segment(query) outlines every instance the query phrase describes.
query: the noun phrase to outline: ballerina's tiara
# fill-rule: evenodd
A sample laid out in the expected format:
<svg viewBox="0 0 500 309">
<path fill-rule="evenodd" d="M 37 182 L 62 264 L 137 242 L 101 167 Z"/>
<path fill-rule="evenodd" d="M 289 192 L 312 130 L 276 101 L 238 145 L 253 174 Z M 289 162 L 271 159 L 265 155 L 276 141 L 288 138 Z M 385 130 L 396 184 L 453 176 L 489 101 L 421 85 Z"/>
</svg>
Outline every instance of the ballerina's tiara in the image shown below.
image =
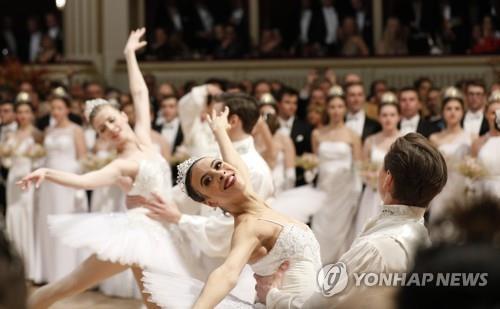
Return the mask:
<svg viewBox="0 0 500 309">
<path fill-rule="evenodd" d="M 87 100 L 85 104 L 85 110 L 84 114 L 87 119 L 89 119 L 89 117 L 92 112 L 96 107 L 102 105 L 109 104 L 111 103 L 106 100 L 102 99 L 95 99 L 91 100 Z"/>
<path fill-rule="evenodd" d="M 193 157 L 184 161 L 177 166 L 177 171 L 178 169 L 176 183 L 184 193 L 188 193 L 186 191 L 186 177 L 188 172 L 193 165 L 195 163 L 204 157 Z"/>
</svg>

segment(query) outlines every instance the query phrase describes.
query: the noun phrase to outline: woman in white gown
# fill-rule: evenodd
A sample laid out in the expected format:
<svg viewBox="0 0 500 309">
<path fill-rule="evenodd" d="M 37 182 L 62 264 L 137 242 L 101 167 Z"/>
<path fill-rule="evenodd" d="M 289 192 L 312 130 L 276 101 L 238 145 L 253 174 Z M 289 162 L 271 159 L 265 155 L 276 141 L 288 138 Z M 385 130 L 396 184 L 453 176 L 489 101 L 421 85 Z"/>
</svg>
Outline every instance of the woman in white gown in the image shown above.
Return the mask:
<svg viewBox="0 0 500 309">
<path fill-rule="evenodd" d="M 43 183 L 38 193 L 36 223 L 36 238 L 35 249 L 37 256 L 41 263 L 40 273 L 34 275 L 43 282 L 53 282 L 70 273 L 83 259 L 83 252 L 76 249 L 65 246 L 59 242 L 51 235 L 47 221 L 48 216 L 56 214 L 83 213 L 88 211 L 87 199 L 84 191 L 62 186 L 56 183 Z M 54 96 L 51 100 L 51 114 L 55 122 L 55 126 L 49 126 L 46 130 L 44 141 L 44 147 L 46 151 L 45 167 L 63 172 L 74 173 L 80 173 L 79 160 L 86 156 L 86 146 L 83 131 L 80 127 L 69 120 L 70 100 L 66 97 Z"/>
<path fill-rule="evenodd" d="M 378 215 L 381 209 L 382 201 L 377 189 L 378 170 L 383 166 L 383 162 L 386 154 L 393 143 L 400 135 L 398 128 L 400 117 L 399 107 L 396 96 L 391 92 L 387 92 L 382 97 L 382 102 L 378 109 L 378 119 L 382 127 L 382 131 L 368 137 L 364 143 L 363 150 L 363 165 L 368 166 L 362 170 L 365 186 L 356 216 L 355 227 L 355 237 L 360 234 L 364 226 L 369 219 Z"/>
<path fill-rule="evenodd" d="M 500 157 L 498 154 L 500 147 L 500 91 L 494 91 L 490 96 L 486 109 L 485 116 L 487 118 L 489 126 L 489 132 L 474 142 L 472 149 L 473 156 L 477 156 L 479 162 L 483 165 L 486 170 L 487 175 L 484 179 L 480 180 L 479 186 L 481 190 L 487 190 L 500 197 Z"/>
<path fill-rule="evenodd" d="M 174 241 L 166 226 L 151 218 L 148 210 L 142 207 L 138 207 L 123 213 L 104 214 L 100 213 L 73 215 L 55 216 L 50 218 L 52 231 L 62 242 L 70 246 L 90 250 L 93 254 L 69 275 L 58 281 L 38 289 L 30 298 L 30 308 L 46 308 L 56 301 L 83 291 L 112 276 L 131 267 L 142 291 L 142 268 L 156 268 L 166 264 L 169 269 L 177 269 L 180 274 L 186 262 L 174 250 Z M 129 126 L 126 115 L 104 100 L 95 100 L 87 102 L 86 115 L 102 139 L 111 143 L 117 149 L 118 158 L 99 170 L 81 175 L 48 169 L 39 169 L 24 178 L 19 184 L 26 189 L 33 181 L 37 187 L 44 180 L 76 188 L 92 189 L 117 184 L 127 185 L 132 180 L 130 194 L 143 196 L 149 199 L 154 192 L 163 198 L 170 198 L 171 177 L 169 165 L 155 150 L 150 136 L 151 124 L 149 110 L 149 94 L 135 56 L 135 51 L 147 43 L 139 41 L 145 32 L 143 28 L 132 32 L 125 48 L 125 53 L 129 75 L 129 81 L 136 108 L 136 120 L 135 131 Z M 148 295 L 143 295 L 143 300 L 150 309 L 156 307 L 147 301 Z M 48 206 L 40 204 L 40 208 Z"/>
<path fill-rule="evenodd" d="M 442 109 L 442 117 L 445 123 L 445 129 L 439 133 L 435 133 L 430 136 L 430 140 L 439 150 L 443 155 L 447 163 L 448 171 L 448 179 L 446 184 L 442 191 L 431 201 L 429 209 L 429 219 L 432 223 L 442 217 L 445 213 L 450 200 L 464 194 L 466 186 L 466 179 L 457 170 L 458 164 L 463 161 L 466 156 L 470 155 L 473 136 L 462 128 L 462 121 L 465 111 L 465 107 L 463 97 L 459 90 L 454 87 L 450 87 L 445 90 L 443 94 Z"/>
<path fill-rule="evenodd" d="M 222 208 L 234 217 L 235 227 L 233 232 L 230 252 L 224 263 L 211 273 L 205 285 L 193 279 L 170 274 L 145 272 L 145 288 L 152 296 L 152 300 L 164 308 L 231 308 L 246 307 L 251 308 L 253 304 L 246 303 L 228 295 L 235 285 L 240 274 L 246 264 L 250 264 L 257 275 L 264 276 L 274 273 L 285 260 L 289 260 L 290 266 L 284 277 L 281 289 L 305 299 L 314 292 L 316 285 L 316 275 L 321 267 L 319 246 L 311 230 L 305 225 L 279 213 L 268 207 L 263 200 L 254 193 L 246 166 L 232 144 L 227 134 L 229 109 L 227 107 L 220 117 L 213 113 L 210 124 L 220 148 L 223 160 L 207 157 L 189 159 L 179 166 L 179 183 L 187 194 L 194 200 L 215 207 Z"/>
<path fill-rule="evenodd" d="M 35 141 L 42 138 L 41 134 L 33 125 L 34 114 L 31 104 L 26 102 L 21 102 L 15 104 L 15 109 L 18 128 L 16 132 L 7 138 L 6 144 L 12 147 L 13 151 L 11 159 L 11 165 L 7 180 L 7 191 L 6 232 L 17 251 L 23 257 L 25 273 L 27 278 L 36 281 L 40 280 L 35 275 L 40 267 L 35 256 L 35 238 L 34 225 L 35 216 L 34 205 L 34 190 L 22 191 L 15 183 L 32 170 L 33 162 L 29 155 L 35 145 Z"/>
</svg>

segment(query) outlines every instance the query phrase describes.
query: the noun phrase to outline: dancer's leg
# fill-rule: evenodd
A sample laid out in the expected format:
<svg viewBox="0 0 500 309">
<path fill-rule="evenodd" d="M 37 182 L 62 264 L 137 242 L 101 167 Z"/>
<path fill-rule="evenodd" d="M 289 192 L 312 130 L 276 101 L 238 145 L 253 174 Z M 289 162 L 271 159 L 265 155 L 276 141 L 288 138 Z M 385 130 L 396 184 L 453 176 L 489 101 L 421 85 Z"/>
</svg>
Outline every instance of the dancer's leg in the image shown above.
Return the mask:
<svg viewBox="0 0 500 309">
<path fill-rule="evenodd" d="M 144 292 L 144 288 L 142 280 L 143 276 L 143 271 L 141 268 L 135 267 L 131 267 L 132 270 L 138 286 L 141 292 L 144 304 L 146 305 L 148 309 L 160 309 L 160 307 L 155 304 L 148 301 L 150 294 Z"/>
<path fill-rule="evenodd" d="M 129 266 L 100 260 L 94 255 L 93 254 L 68 275 L 57 281 L 44 286 L 40 288 L 31 295 L 28 302 L 29 304 L 29 308 L 38 309 L 45 309 L 57 301 L 70 296 L 80 293 L 106 279 L 129 268 Z"/>
</svg>

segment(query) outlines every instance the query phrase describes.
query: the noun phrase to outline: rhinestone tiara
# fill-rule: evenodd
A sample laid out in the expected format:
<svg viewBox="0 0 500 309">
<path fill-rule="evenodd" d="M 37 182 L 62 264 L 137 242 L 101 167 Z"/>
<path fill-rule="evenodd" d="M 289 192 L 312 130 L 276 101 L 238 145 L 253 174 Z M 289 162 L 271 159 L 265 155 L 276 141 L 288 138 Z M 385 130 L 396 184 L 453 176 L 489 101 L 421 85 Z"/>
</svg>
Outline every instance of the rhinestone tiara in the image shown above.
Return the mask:
<svg viewBox="0 0 500 309">
<path fill-rule="evenodd" d="M 204 157 L 192 157 L 188 159 L 179 164 L 177 167 L 178 172 L 177 173 L 177 178 L 176 182 L 177 184 L 184 193 L 188 193 L 186 191 L 186 177 L 188 172 L 193 165 L 195 163 Z"/>
<path fill-rule="evenodd" d="M 96 107 L 102 105 L 109 104 L 111 103 L 106 100 L 102 99 L 95 99 L 91 100 L 87 100 L 85 104 L 85 109 L 84 114 L 87 119 L 89 119 L 89 117 L 92 112 Z"/>
</svg>

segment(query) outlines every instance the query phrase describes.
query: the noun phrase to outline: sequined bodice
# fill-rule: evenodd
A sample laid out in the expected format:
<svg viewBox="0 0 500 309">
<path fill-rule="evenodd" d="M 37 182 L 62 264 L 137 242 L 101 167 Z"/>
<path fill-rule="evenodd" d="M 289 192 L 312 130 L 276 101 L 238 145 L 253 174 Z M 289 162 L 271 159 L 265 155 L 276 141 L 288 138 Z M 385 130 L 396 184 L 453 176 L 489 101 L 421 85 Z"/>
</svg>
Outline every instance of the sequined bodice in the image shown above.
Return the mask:
<svg viewBox="0 0 500 309">
<path fill-rule="evenodd" d="M 266 276 L 274 273 L 285 260 L 289 261 L 291 266 L 289 270 L 293 272 L 293 265 L 297 262 L 303 262 L 310 263 L 316 271 L 321 268 L 320 251 L 319 245 L 313 233 L 310 229 L 305 229 L 293 224 L 286 224 L 283 227 L 272 249 L 263 258 L 251 265 L 251 267 L 255 273 L 262 276 Z"/>
<path fill-rule="evenodd" d="M 155 154 L 154 158 L 141 160 L 139 164 L 139 169 L 131 190 L 128 194 L 131 195 L 140 195 L 150 199 L 152 192 L 156 193 L 163 197 L 171 196 L 170 191 L 172 186 L 171 179 L 171 174 L 170 167 L 161 155 Z"/>
</svg>

